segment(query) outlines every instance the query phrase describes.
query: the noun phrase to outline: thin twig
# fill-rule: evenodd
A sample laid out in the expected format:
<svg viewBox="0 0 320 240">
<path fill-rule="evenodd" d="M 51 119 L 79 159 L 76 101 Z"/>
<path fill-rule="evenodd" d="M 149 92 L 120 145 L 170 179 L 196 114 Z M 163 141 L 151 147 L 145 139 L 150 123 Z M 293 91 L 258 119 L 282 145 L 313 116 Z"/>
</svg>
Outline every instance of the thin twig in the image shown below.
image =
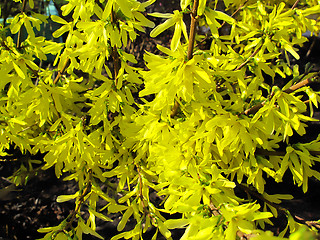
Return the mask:
<svg viewBox="0 0 320 240">
<path fill-rule="evenodd" d="M 17 40 L 17 48 L 20 48 L 21 46 L 22 30 L 22 28 L 20 28 L 18 33 Z M 24 0 L 23 0 L 21 12 L 22 14 L 25 12 L 26 6 L 26 2 L 28 1 Z"/>
<path fill-rule="evenodd" d="M 265 105 L 266 101 L 267 100 L 263 101 L 263 102 L 253 106 L 253 107 L 250 108 L 239 114 L 240 115 L 245 115 L 250 116 L 248 115 L 254 114 L 259 111 L 259 109 L 263 107 Z"/>
<path fill-rule="evenodd" d="M 309 221 L 306 220 L 298 216 L 291 213 L 289 209 L 283 207 L 278 204 L 275 203 L 268 200 L 261 194 L 260 194 L 254 190 L 249 187 L 245 186 L 244 184 L 240 184 L 236 183 L 236 185 L 248 194 L 253 196 L 254 198 L 258 199 L 271 206 L 288 217 L 289 216 L 291 215 L 294 219 L 294 220 L 298 222 L 306 225 L 310 227 L 313 226 L 315 226 L 315 222 Z M 319 228 L 319 224 L 315 227 Z"/>
<path fill-rule="evenodd" d="M 191 14 L 191 21 L 190 30 L 189 41 L 187 57 L 188 60 L 191 60 L 193 56 L 193 52 L 195 39 L 197 23 L 197 9 L 199 4 L 199 0 L 194 0 L 193 8 Z"/>
<path fill-rule="evenodd" d="M 301 0 L 296 0 L 296 1 L 292 7 L 291 6 L 291 10 L 292 10 L 297 6 L 300 1 Z"/>
<path fill-rule="evenodd" d="M 138 197 L 139 197 L 141 202 L 144 214 L 147 215 L 151 216 L 151 215 L 148 210 L 147 205 L 148 207 L 148 203 L 144 202 L 146 201 L 144 196 L 143 195 L 143 182 L 141 173 L 140 168 L 136 163 L 137 172 L 138 172 L 139 189 Z"/>
<path fill-rule="evenodd" d="M 67 66 L 69 63 L 70 59 L 67 59 L 65 63 L 60 71 L 58 71 L 58 73 L 56 77 L 53 82 L 53 84 L 56 84 L 57 82 L 60 78 L 63 73 L 67 67 Z"/>
<path fill-rule="evenodd" d="M 3 20 L 3 27 L 7 26 L 6 25 L 7 18 L 10 16 L 11 10 L 13 5 L 13 1 L 11 0 L 9 4 L 9 8 L 8 6 L 8 2 L 9 1 L 5 0 L 4 6 L 1 12 Z"/>
<path fill-rule="evenodd" d="M 193 8 L 191 14 L 190 13 L 191 19 L 190 29 L 189 42 L 187 55 L 187 59 L 190 60 L 192 60 L 194 47 L 197 23 L 197 9 L 199 4 L 199 0 L 194 0 Z M 173 118 L 178 113 L 179 105 L 178 101 L 176 100 L 175 99 L 174 105 L 171 111 L 170 117 Z"/>
<path fill-rule="evenodd" d="M 257 54 L 261 49 L 263 45 L 262 45 L 256 49 L 246 60 L 245 62 L 244 62 L 235 69 L 235 71 L 239 70 L 247 64 L 250 60 L 252 58 L 256 55 L 257 55 Z"/>
<path fill-rule="evenodd" d="M 234 13 L 230 16 L 233 17 L 235 17 L 233 16 L 239 12 L 239 11 L 243 9 L 244 5 L 246 4 L 248 0 L 247 0 L 237 8 L 235 12 L 232 12 Z M 226 22 L 225 21 L 221 24 L 220 28 L 222 28 Z"/>
<path fill-rule="evenodd" d="M 67 218 L 68 219 L 70 219 L 65 227 L 56 233 L 67 230 L 70 228 L 72 228 L 72 225 L 75 220 L 76 216 L 79 212 L 81 207 L 84 202 L 84 199 L 87 194 L 88 194 L 91 184 L 92 172 L 93 171 L 89 170 L 89 175 L 88 177 L 89 179 L 82 193 L 79 198 L 75 208 L 69 215 Z"/>
<path fill-rule="evenodd" d="M 284 91 L 282 92 L 289 94 L 311 83 L 314 76 L 297 83 Z M 266 104 L 267 100 L 264 101 L 246 110 L 239 114 L 237 115 L 249 115 L 254 114 L 259 111 L 259 109 L 263 107 Z M 273 96 L 273 95 L 269 97 L 269 101 Z"/>
<path fill-rule="evenodd" d="M 113 45 L 111 54 L 112 56 L 113 62 L 113 66 L 114 72 L 113 70 L 113 75 L 115 82 L 115 86 L 117 86 L 117 79 L 118 75 L 121 65 L 119 55 L 116 46 L 114 46 Z M 113 8 L 112 6 L 111 15 L 111 23 L 117 27 L 119 30 L 119 27 L 115 13 Z"/>
<path fill-rule="evenodd" d="M 246 62 L 244 62 L 236 68 L 235 69 L 234 71 L 240 70 L 242 68 L 255 56 L 256 56 L 261 49 L 263 45 L 259 46 L 245 61 Z M 223 79 L 219 84 L 220 87 L 226 80 Z"/>
<path fill-rule="evenodd" d="M 306 57 L 307 59 L 310 55 L 315 45 L 317 39 L 315 36 L 315 39 L 314 37 L 311 45 L 307 53 L 306 52 Z"/>
<path fill-rule="evenodd" d="M 5 50 L 13 52 L 13 51 L 9 46 L 5 45 L 7 44 L 3 41 L 0 42 L 1 45 Z"/>
<path fill-rule="evenodd" d="M 114 46 L 112 49 L 112 53 L 110 54 L 112 54 L 114 69 L 114 76 L 113 76 L 115 80 L 115 86 L 117 86 L 117 79 L 120 68 L 119 53 L 118 55 L 117 48 Z"/>
<path fill-rule="evenodd" d="M 298 89 L 303 87 L 311 83 L 312 82 L 312 78 L 314 77 L 310 77 L 310 78 L 304 80 L 300 82 L 299 82 L 296 84 L 285 90 L 284 91 L 284 92 L 289 94 L 297 90 Z"/>
<path fill-rule="evenodd" d="M 286 155 L 286 151 L 270 151 L 263 149 L 256 149 L 255 154 L 263 156 L 284 156 Z M 311 155 L 315 156 L 320 155 L 320 151 L 309 151 L 310 155 Z"/>
<path fill-rule="evenodd" d="M 176 100 L 175 99 L 174 105 L 171 111 L 170 117 L 173 118 L 178 113 L 179 105 L 178 101 Z"/>
<path fill-rule="evenodd" d="M 6 51 L 11 51 L 9 52 L 14 53 L 14 49 L 13 51 L 9 46 L 8 47 L 4 41 L 0 41 L 0 46 L 4 48 Z M 38 78 L 39 76 L 39 71 L 41 67 L 40 66 L 38 70 L 36 70 L 32 69 L 27 63 L 26 66 L 31 72 L 32 70 L 32 72 L 35 76 L 36 77 Z"/>
<path fill-rule="evenodd" d="M 243 190 L 248 194 L 253 196 L 258 199 L 259 199 L 283 213 L 286 215 L 289 213 L 290 214 L 289 210 L 285 208 L 284 208 L 277 204 L 270 201 L 263 197 L 263 195 L 262 195 L 248 187 L 243 184 L 240 184 L 236 183 L 237 186 Z"/>
<path fill-rule="evenodd" d="M 244 5 L 246 4 L 248 0 L 246 0 L 243 4 L 239 6 L 237 10 L 234 12 L 233 13 L 231 16 L 232 17 L 234 17 L 235 14 L 239 12 L 239 11 L 243 9 Z M 209 35 L 205 35 L 207 36 L 197 44 L 196 47 L 197 47 L 207 40 L 209 39 Z M 221 25 L 218 29 L 221 29 L 224 25 L 226 23 L 224 20 Z"/>
</svg>

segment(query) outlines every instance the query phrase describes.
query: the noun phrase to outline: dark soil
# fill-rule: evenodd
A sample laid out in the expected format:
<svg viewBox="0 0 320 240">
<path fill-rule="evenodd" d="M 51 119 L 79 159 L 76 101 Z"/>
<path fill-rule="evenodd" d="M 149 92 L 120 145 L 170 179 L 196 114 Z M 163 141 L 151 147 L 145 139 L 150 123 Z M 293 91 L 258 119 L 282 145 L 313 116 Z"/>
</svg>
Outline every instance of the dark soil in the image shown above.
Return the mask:
<svg viewBox="0 0 320 240">
<path fill-rule="evenodd" d="M 61 221 L 67 217 L 69 213 L 74 207 L 73 202 L 57 203 L 56 200 L 57 196 L 63 194 L 72 194 L 76 192 L 76 185 L 72 182 L 63 182 L 61 179 L 57 180 L 53 172 L 51 170 L 44 172 L 42 172 L 30 180 L 24 188 L 15 188 L 14 191 L 0 199 L 0 239 L 35 239 L 43 237 L 43 234 L 38 233 L 37 229 L 45 227 L 58 225 Z M 3 176 L 1 180 L 1 187 L 9 185 L 8 183 Z M 1 173 L 7 170 L 5 166 L 1 166 Z"/>
<path fill-rule="evenodd" d="M 0 194 L 0 240 L 13 240 L 36 239 L 43 237 L 44 235 L 37 232 L 37 229 L 50 226 L 55 226 L 65 219 L 74 208 L 74 202 L 56 203 L 57 196 L 64 194 L 74 194 L 77 190 L 77 184 L 72 181 L 65 182 L 61 178 L 57 180 L 53 170 L 42 171 L 28 181 L 27 185 L 23 187 L 14 187 L 7 179 L 15 170 L 19 165 L 19 163 L 11 162 L 0 162 L 0 189 L 6 187 L 15 191 L 7 192 L 1 189 Z M 314 227 L 319 228 L 319 224 L 316 221 L 320 219 L 320 207 L 319 203 L 320 195 L 320 182 L 311 178 L 309 191 L 307 194 L 303 194 L 300 189 L 287 183 L 292 181 L 288 175 L 288 181 L 278 185 L 271 183 L 271 187 L 266 191 L 269 193 L 283 193 L 295 195 L 295 199 L 290 201 L 284 202 L 282 206 L 290 210 L 293 214 L 297 221 Z M 127 51 L 135 54 L 138 60 L 138 67 L 144 67 L 142 58 L 145 51 L 157 53 L 158 51 L 155 45 L 160 44 L 168 47 L 170 43 L 171 33 L 167 31 L 155 39 L 149 37 L 150 29 L 145 33 L 141 33 L 134 43 L 128 44 Z M 105 222 L 98 220 L 97 225 L 97 232 L 107 239 L 117 234 L 116 226 L 120 218 L 118 215 L 113 215 L 114 222 Z M 147 11 L 154 12 L 171 12 L 176 9 L 179 9 L 179 0 L 170 1 L 168 0 L 159 1 Z M 275 226 L 269 227 L 273 232 L 278 233 L 285 227 L 286 222 L 284 217 L 280 213 L 280 218 L 275 221 Z M 302 67 L 306 62 L 311 60 L 316 63 L 319 69 L 319 50 L 317 53 L 311 52 L 300 64 Z M 319 125 L 311 125 L 313 137 L 320 132 Z M 179 239 L 182 233 L 181 231 L 176 231 L 172 234 L 174 239 Z M 154 230 L 147 232 L 144 239 L 151 239 Z M 307 54 L 310 44 L 301 49 L 303 53 Z M 96 238 L 85 234 L 82 239 L 96 239 Z M 314 48 L 318 51 L 320 44 L 316 44 Z M 159 19 L 151 19 L 153 20 L 159 23 Z M 103 205 L 103 201 L 98 204 Z M 152 197 L 156 199 L 157 195 Z M 131 225 L 135 224 L 131 221 Z"/>
</svg>

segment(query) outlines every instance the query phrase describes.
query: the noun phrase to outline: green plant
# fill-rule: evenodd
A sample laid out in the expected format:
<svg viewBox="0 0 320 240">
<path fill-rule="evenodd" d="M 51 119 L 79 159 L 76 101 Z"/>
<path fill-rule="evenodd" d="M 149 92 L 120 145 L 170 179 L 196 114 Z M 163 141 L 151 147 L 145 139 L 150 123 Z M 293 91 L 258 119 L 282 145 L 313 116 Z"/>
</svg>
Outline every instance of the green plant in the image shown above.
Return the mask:
<svg viewBox="0 0 320 240">
<path fill-rule="evenodd" d="M 169 49 L 158 45 L 162 55 L 146 52 L 144 58 L 147 70 L 134 67 L 137 62 L 134 56 L 124 51 L 129 40 L 134 41 L 139 31 L 154 27 L 154 23 L 146 18 L 144 10 L 156 0 L 141 2 L 134 0 L 70 0 L 61 8 L 63 16 L 72 16 L 71 22 L 55 15 L 50 18 L 62 26 L 51 35 L 56 38 L 66 34 L 65 43 L 57 43 L 35 35 L 34 30 L 47 20 L 45 16 L 36 13 L 26 14 L 24 10 L 27 2 L 23 0 L 21 10 L 2 31 L 0 63 L 1 88 L 0 109 L 1 113 L 0 148 L 2 157 L 6 158 L 12 146 L 30 157 L 11 179 L 17 185 L 24 184 L 26 179 L 20 172 L 43 170 L 54 167 L 57 178 L 66 173 L 65 181 L 74 180 L 79 183 L 79 190 L 72 195 L 59 196 L 57 202 L 75 200 L 75 210 L 59 225 L 38 230 L 46 234 L 44 239 L 80 239 L 83 233 L 102 238 L 96 231 L 95 218 L 112 221 L 102 210 L 107 209 L 107 213 L 123 213 L 117 228 L 121 232 L 130 218 L 134 219 L 135 227 L 111 238 L 140 239 L 151 226 L 158 228 L 153 239 L 157 238 L 158 230 L 167 240 L 172 237 L 169 229 L 186 228 L 182 239 L 236 239 L 242 236 L 261 239 L 281 239 L 288 232 L 298 232 L 299 225 L 289 211 L 279 205 L 283 199 L 292 199 L 290 195 L 270 195 L 264 191 L 267 177 L 281 183 L 285 172 L 291 172 L 294 182 L 307 193 L 309 177 L 320 179 L 320 173 L 311 168 L 319 161 L 320 136 L 307 143 L 289 143 L 293 134 L 305 135 L 308 121 L 313 121 L 313 106 L 318 107 L 319 94 L 307 85 L 318 78 L 319 72 L 300 73 L 298 67 L 291 65 L 290 56 L 299 59 L 296 46 L 308 41 L 301 34 L 308 30 L 313 34 L 319 34 L 320 22 L 308 16 L 320 14 L 320 1 L 313 0 L 295 1 L 224 1 L 225 12 L 216 9 L 218 1 L 194 0 L 181 0 L 181 11 L 177 10 L 172 13 L 151 13 L 150 16 L 167 19 L 152 30 L 150 36 L 155 37 L 167 29 L 174 30 Z M 263 231 L 265 224 L 273 224 L 269 218 L 278 216 L 279 211 L 287 215 L 288 225 L 278 237 Z M 48 54 L 55 55 L 54 68 L 43 68 L 34 62 L 45 62 Z M 6 29 L 19 36 L 24 27 L 28 35 L 25 41 L 5 36 Z M 159 206 L 149 200 L 150 191 L 156 192 L 163 201 Z M 197 34 L 197 25 L 210 28 L 210 34 Z M 253 198 L 243 198 L 235 195 L 235 188 L 247 193 Z M 290 79 L 283 87 L 276 85 L 278 77 Z M 99 198 L 107 202 L 104 209 L 96 209 Z M 39 153 L 44 155 L 43 161 L 32 160 L 32 156 Z M 86 205 L 90 217 L 84 218 L 80 210 Z M 192 17 L 190 27 L 185 26 L 184 19 L 188 14 Z M 229 26 L 226 34 L 218 33 L 222 26 Z M 205 41 L 212 41 L 207 49 L 199 46 Z M 178 213 L 179 219 L 170 219 L 170 214 Z M 116 185 L 109 182 L 110 178 L 118 178 Z M 108 192 L 101 191 L 102 185 L 108 186 Z M 154 95 L 149 102 L 143 97 Z"/>
</svg>

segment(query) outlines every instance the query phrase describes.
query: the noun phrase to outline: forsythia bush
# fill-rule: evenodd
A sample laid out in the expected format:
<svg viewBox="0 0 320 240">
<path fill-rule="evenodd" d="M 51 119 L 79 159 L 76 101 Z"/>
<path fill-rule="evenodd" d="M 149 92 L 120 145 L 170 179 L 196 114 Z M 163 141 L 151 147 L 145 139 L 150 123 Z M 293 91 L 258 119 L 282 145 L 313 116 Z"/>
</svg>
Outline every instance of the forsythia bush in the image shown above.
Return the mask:
<svg viewBox="0 0 320 240">
<path fill-rule="evenodd" d="M 11 178 L 16 185 L 24 184 L 29 170 L 54 168 L 56 177 L 66 176 L 64 180 L 76 180 L 80 189 L 72 195 L 60 195 L 57 202 L 75 200 L 75 209 L 60 225 L 41 229 L 45 235 L 43 239 L 82 239 L 82 233 L 102 238 L 96 231 L 96 218 L 111 221 L 108 214 L 121 213 L 122 217 L 117 227 L 119 233 L 111 239 L 142 239 L 145 232 L 153 226 L 157 229 L 153 239 L 161 235 L 171 240 L 171 229 L 185 228 L 182 240 L 219 239 L 281 239 L 291 233 L 290 239 L 298 239 L 304 229 L 289 212 L 279 205 L 283 199 L 292 199 L 290 195 L 268 193 L 264 190 L 267 178 L 281 182 L 285 173 L 290 172 L 294 183 L 302 188 L 304 192 L 308 192 L 308 179 L 314 177 L 320 180 L 320 173 L 312 168 L 319 160 L 320 136 L 307 143 L 291 143 L 290 138 L 295 134 L 304 136 L 308 122 L 313 121 L 313 108 L 318 106 L 320 95 L 308 85 L 319 78 L 319 72 L 305 71 L 292 63 L 292 58 L 299 59 L 297 48 L 309 39 L 301 35 L 307 31 L 318 36 L 320 29 L 320 2 L 316 0 L 279 1 L 225 0 L 220 3 L 226 8 L 217 10 L 218 0 L 180 0 L 181 8 L 171 13 L 146 13 L 146 8 L 157 0 L 68 0 L 61 8 L 63 18 L 51 15 L 51 20 L 62 25 L 52 34 L 53 38 L 65 37 L 62 43 L 45 38 L 36 34 L 42 24 L 48 21 L 46 15 L 26 11 L 26 6 L 33 8 L 34 0 L 14 0 L 21 3 L 21 12 L 2 25 L 0 44 L 0 119 L 0 155 L 6 159 L 13 147 L 31 158 L 21 163 L 21 167 Z M 170 48 L 158 45 L 161 55 L 150 52 L 144 53 L 145 69 L 135 67 L 137 62 L 134 56 L 126 51 L 126 45 L 148 28 L 153 28 L 149 36 L 156 37 L 164 31 L 173 31 Z M 277 236 L 263 229 L 272 222 L 269 218 L 278 216 L 279 211 L 287 216 L 287 227 Z M 150 201 L 150 194 L 155 192 L 163 200 L 160 204 Z M 127 231 L 123 231 L 129 219 L 134 219 L 135 226 Z M 43 64 L 50 55 L 54 56 L 53 68 Z M 156 27 L 148 16 L 165 19 Z M 100 210 L 96 204 L 101 198 L 107 203 Z M 40 153 L 44 156 L 43 161 L 34 160 L 33 156 Z M 285 84 L 279 84 L 280 77 L 287 80 Z M 206 34 L 198 30 L 210 28 Z M 235 190 L 248 194 L 238 195 Z M 186 25 L 188 15 L 191 23 Z"/>
</svg>

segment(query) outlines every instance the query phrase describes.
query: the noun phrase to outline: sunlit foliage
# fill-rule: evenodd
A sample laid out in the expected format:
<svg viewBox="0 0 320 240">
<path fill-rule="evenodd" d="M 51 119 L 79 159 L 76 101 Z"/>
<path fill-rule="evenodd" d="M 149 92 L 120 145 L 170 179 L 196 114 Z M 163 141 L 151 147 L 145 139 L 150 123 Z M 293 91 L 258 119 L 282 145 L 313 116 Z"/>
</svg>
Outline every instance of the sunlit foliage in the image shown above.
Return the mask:
<svg viewBox="0 0 320 240">
<path fill-rule="evenodd" d="M 282 210 L 278 205 L 284 199 L 292 199 L 290 195 L 278 194 L 272 195 L 265 192 L 266 178 L 281 182 L 285 173 L 290 171 L 294 183 L 308 191 L 308 179 L 314 177 L 320 180 L 320 174 L 312 168 L 319 160 L 320 136 L 309 143 L 289 143 L 293 134 L 305 135 L 308 121 L 313 121 L 313 107 L 318 107 L 319 93 L 307 85 L 319 77 L 319 73 L 311 71 L 304 73 L 290 60 L 300 58 L 297 47 L 308 40 L 302 33 L 320 34 L 320 1 L 236 1 L 224 0 L 224 11 L 217 9 L 218 1 L 200 0 L 181 0 L 181 8 L 171 13 L 152 13 L 148 16 L 165 19 L 157 26 L 147 17 L 146 8 L 156 1 L 118 0 L 69 0 L 61 8 L 62 16 L 50 16 L 51 20 L 62 25 L 52 35 L 55 39 L 63 36 L 65 40 L 61 43 L 46 39 L 35 33 L 49 18 L 38 13 L 27 14 L 22 7 L 27 3 L 32 10 L 34 2 L 23 0 L 21 13 L 8 20 L 7 28 L 1 28 L 0 51 L 0 155 L 5 158 L 12 146 L 31 157 L 11 179 L 16 185 L 25 184 L 26 177 L 20 174 L 38 167 L 42 169 L 54 168 L 57 178 L 64 176 L 66 181 L 75 180 L 79 186 L 78 191 L 72 195 L 60 195 L 57 202 L 75 200 L 75 210 L 59 225 L 38 230 L 46 234 L 43 239 L 81 239 L 83 233 L 102 238 L 96 231 L 96 218 L 111 222 L 108 214 L 121 213 L 122 217 L 117 228 L 120 233 L 111 239 L 141 239 L 144 233 L 153 226 L 157 228 L 153 240 L 160 234 L 171 240 L 170 229 L 186 228 L 181 239 L 239 239 L 241 234 L 260 239 L 281 239 L 287 232 L 296 233 L 289 239 L 294 239 L 304 231 L 287 210 L 288 226 L 276 237 L 262 229 Z M 146 28 L 152 28 L 151 37 L 156 37 L 164 31 L 174 31 L 169 48 L 158 45 L 161 55 L 150 52 L 144 54 L 146 69 L 134 67 L 137 62 L 134 56 L 124 50 L 129 41 L 134 41 L 140 32 L 144 32 Z M 210 30 L 207 35 L 196 34 L 194 40 L 189 35 L 196 29 L 186 25 L 184 16 L 192 15 L 191 20 Z M 253 198 L 244 199 L 236 195 L 234 189 L 240 186 L 254 193 Z M 149 199 L 151 190 L 161 196 L 162 204 L 156 204 Z M 135 218 L 135 228 L 123 232 L 129 218 Z M 38 63 L 46 62 L 49 54 L 54 56 L 53 68 Z M 279 78 L 289 79 L 284 87 L 276 84 Z M 100 198 L 106 202 L 104 209 L 98 209 L 97 202 Z M 180 215 L 178 219 L 165 218 L 163 213 Z M 89 218 L 84 218 L 81 209 L 86 204 Z M 43 154 L 43 161 L 33 160 L 32 155 Z M 198 46 L 207 39 L 211 43 L 204 49 Z M 23 30 L 26 35 L 24 39 L 20 36 Z M 154 96 L 147 101 L 144 96 Z M 263 204 L 256 202 L 255 195 Z M 107 186 L 107 190 L 102 190 L 101 186 Z M 220 30 L 226 26 L 223 35 Z M 109 182 L 116 178 L 116 183 Z"/>
</svg>

